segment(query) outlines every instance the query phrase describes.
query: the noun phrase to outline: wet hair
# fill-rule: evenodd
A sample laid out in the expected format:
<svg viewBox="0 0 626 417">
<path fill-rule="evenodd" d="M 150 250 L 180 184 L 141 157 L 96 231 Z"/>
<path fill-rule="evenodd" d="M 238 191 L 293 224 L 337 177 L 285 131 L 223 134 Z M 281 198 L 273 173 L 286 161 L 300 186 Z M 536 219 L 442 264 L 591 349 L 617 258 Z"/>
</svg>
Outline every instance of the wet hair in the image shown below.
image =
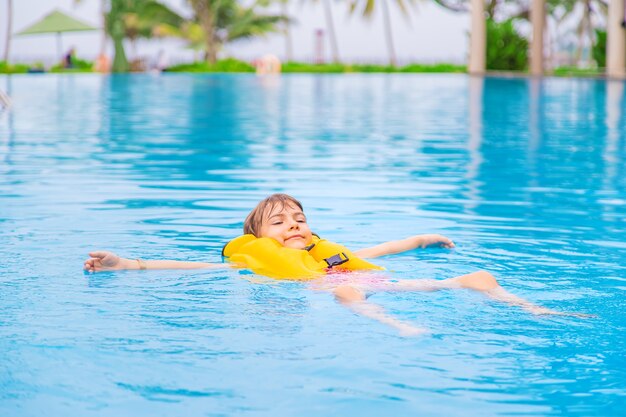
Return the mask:
<svg viewBox="0 0 626 417">
<path fill-rule="evenodd" d="M 269 215 L 275 207 L 279 206 L 281 210 L 287 205 L 295 205 L 301 210 L 303 210 L 302 204 L 295 198 L 287 194 L 277 193 L 269 196 L 257 204 L 257 206 L 249 213 L 244 222 L 244 226 L 243 230 L 244 234 L 251 234 L 256 237 L 260 237 L 260 230 L 266 213 Z"/>
</svg>

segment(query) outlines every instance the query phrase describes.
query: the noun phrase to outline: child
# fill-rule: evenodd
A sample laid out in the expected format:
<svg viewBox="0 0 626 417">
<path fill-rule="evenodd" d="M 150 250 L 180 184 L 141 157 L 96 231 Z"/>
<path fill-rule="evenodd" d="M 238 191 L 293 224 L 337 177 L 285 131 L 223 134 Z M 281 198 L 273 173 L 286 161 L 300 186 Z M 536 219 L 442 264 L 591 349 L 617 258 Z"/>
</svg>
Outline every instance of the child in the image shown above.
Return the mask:
<svg viewBox="0 0 626 417">
<path fill-rule="evenodd" d="M 390 281 L 379 274 L 359 272 L 334 273 L 358 270 L 384 269 L 363 260 L 430 246 L 454 248 L 454 243 L 447 237 L 435 234 L 418 235 L 401 240 L 387 242 L 376 246 L 352 252 L 345 247 L 322 240 L 311 232 L 301 203 L 287 194 L 273 194 L 260 202 L 245 219 L 243 236 L 232 241 L 225 246 L 223 254 L 236 264 L 223 264 L 162 260 L 124 259 L 111 252 L 101 251 L 92 252 L 84 264 L 84 270 L 91 272 L 130 269 L 183 269 L 237 267 L 246 267 L 258 273 L 279 278 L 312 279 L 324 277 L 315 281 L 320 289 L 331 290 L 339 301 L 359 313 L 396 328 L 404 334 L 418 334 L 426 331 L 386 315 L 382 308 L 366 301 L 366 293 L 378 291 L 432 291 L 443 289 L 465 288 L 480 291 L 493 299 L 519 306 L 535 314 L 564 314 L 537 306 L 504 290 L 490 273 L 482 271 L 444 280 L 423 279 Z"/>
</svg>

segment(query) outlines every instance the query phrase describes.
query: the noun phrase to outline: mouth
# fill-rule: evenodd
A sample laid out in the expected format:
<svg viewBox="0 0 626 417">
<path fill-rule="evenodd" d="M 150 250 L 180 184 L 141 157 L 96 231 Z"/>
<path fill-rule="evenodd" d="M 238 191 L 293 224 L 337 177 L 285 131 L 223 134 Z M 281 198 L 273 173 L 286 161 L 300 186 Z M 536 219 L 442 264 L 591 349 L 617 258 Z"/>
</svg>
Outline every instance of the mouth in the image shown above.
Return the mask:
<svg viewBox="0 0 626 417">
<path fill-rule="evenodd" d="M 294 239 L 304 239 L 304 236 L 300 235 L 294 235 L 284 240 L 287 241 Z"/>
</svg>

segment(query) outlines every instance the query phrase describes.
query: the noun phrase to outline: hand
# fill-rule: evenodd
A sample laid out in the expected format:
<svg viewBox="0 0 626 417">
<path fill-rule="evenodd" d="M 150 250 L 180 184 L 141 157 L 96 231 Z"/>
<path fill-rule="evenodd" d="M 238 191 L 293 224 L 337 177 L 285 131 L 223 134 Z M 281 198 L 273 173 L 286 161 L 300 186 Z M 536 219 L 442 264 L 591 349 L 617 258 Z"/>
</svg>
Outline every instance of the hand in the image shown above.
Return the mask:
<svg viewBox="0 0 626 417">
<path fill-rule="evenodd" d="M 90 258 L 84 262 L 84 270 L 91 272 L 95 272 L 104 271 L 125 269 L 124 264 L 125 259 L 118 256 L 114 253 L 106 251 L 96 251 L 89 253 Z"/>
<path fill-rule="evenodd" d="M 417 236 L 420 238 L 420 243 L 418 247 L 422 247 L 422 248 L 435 246 L 439 247 L 448 248 L 450 249 L 455 247 L 455 244 L 448 238 L 442 235 L 436 234 L 425 234 Z"/>
</svg>

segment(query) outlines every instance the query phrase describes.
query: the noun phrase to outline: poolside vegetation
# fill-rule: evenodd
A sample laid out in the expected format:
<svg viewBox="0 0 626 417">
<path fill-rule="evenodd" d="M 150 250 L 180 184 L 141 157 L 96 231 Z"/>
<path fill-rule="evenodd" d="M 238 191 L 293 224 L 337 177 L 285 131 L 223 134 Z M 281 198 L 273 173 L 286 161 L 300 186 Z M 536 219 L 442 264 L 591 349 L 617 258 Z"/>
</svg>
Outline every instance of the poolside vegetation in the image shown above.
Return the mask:
<svg viewBox="0 0 626 417">
<path fill-rule="evenodd" d="M 425 72 L 438 73 L 462 73 L 467 71 L 465 66 L 449 64 L 435 64 L 431 65 L 415 64 L 400 67 L 387 65 L 361 64 L 323 63 L 286 62 L 282 66 L 282 73 L 421 73 Z M 166 70 L 169 72 L 254 72 L 255 68 L 251 64 L 231 58 L 220 60 L 213 64 L 202 61 L 189 64 L 184 64 L 171 67 Z"/>
<path fill-rule="evenodd" d="M 389 64 L 349 63 L 339 61 L 339 50 L 332 19 L 332 12 L 327 1 L 318 2 L 324 7 L 332 58 L 330 62 L 322 62 L 325 57 L 316 57 L 308 62 L 297 62 L 293 58 L 290 46 L 290 27 L 297 21 L 288 15 L 287 0 L 281 0 L 280 13 L 276 13 L 276 8 L 267 9 L 271 2 L 260 0 L 245 2 L 238 0 L 186 0 L 187 12 L 183 15 L 172 9 L 164 2 L 157 0 L 73 0 L 77 3 L 103 1 L 105 30 L 114 45 L 113 72 L 141 71 L 147 69 L 136 53 L 136 44 L 139 39 L 179 38 L 185 41 L 186 46 L 202 56 L 202 60 L 170 66 L 165 70 L 172 72 L 254 72 L 254 64 L 222 55 L 227 44 L 232 51 L 238 40 L 265 36 L 272 33 L 282 33 L 286 39 L 286 61 L 282 66 L 282 73 L 355 73 L 466 72 L 466 66 L 447 63 L 427 64 L 417 63 L 401 66 L 397 64 L 387 2 L 382 0 L 350 0 L 345 3 L 351 12 L 368 19 L 380 9 L 382 13 L 389 58 Z M 606 0 L 545 0 L 550 23 L 547 28 L 552 39 L 550 56 L 553 75 L 601 75 L 606 62 Z M 486 0 L 487 30 L 487 59 L 486 66 L 488 70 L 526 72 L 528 68 L 528 41 L 529 0 Z M 0 73 L 9 74 L 44 71 L 43 65 L 8 62 L 5 58 L 0 64 Z M 88 61 L 76 59 L 71 68 L 63 68 L 59 63 L 46 70 L 53 72 L 91 72 L 94 65 Z M 431 0 L 436 4 L 456 12 L 468 12 L 470 0 Z M 407 19 L 415 9 L 416 0 L 399 0 L 393 3 Z M 125 44 L 134 50 L 133 59 L 129 59 L 126 53 Z M 8 4 L 9 28 L 12 13 L 10 0 Z M 7 56 L 10 45 L 8 41 L 4 51 Z"/>
</svg>

